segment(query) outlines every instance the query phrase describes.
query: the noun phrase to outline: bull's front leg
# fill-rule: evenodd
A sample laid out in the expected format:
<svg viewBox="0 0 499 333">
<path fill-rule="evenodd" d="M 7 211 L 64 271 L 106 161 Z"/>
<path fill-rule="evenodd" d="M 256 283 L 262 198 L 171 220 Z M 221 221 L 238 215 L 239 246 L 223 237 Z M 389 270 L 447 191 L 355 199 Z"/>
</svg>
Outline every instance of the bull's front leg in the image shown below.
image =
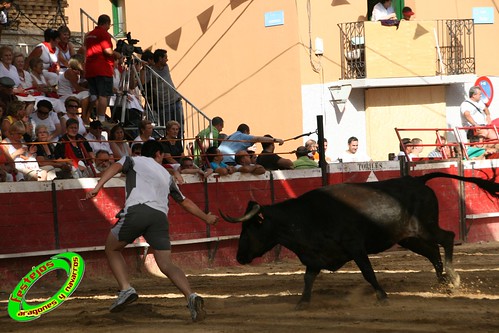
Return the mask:
<svg viewBox="0 0 499 333">
<path fill-rule="evenodd" d="M 306 270 L 304 277 L 304 287 L 302 295 L 298 303 L 295 308 L 297 310 L 301 310 L 307 308 L 310 303 L 312 291 L 313 284 L 317 276 L 320 272 L 320 270 L 310 268 L 307 265 Z"/>
<path fill-rule="evenodd" d="M 386 293 L 379 284 L 377 280 L 373 269 L 369 259 L 367 253 L 355 256 L 354 259 L 355 262 L 361 271 L 366 281 L 370 283 L 375 290 L 378 301 L 383 304 L 388 304 L 387 297 Z"/>
</svg>

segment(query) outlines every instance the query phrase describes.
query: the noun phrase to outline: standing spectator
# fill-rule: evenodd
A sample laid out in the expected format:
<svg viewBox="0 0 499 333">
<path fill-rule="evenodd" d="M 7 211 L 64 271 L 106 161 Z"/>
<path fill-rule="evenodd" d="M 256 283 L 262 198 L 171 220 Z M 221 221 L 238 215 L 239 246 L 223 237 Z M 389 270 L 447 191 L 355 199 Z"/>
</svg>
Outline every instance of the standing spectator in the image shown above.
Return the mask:
<svg viewBox="0 0 499 333">
<path fill-rule="evenodd" d="M 296 150 L 295 154 L 296 154 L 297 159 L 293 163 L 294 169 L 300 169 L 317 168 L 318 166 L 317 161 L 316 163 L 313 159 L 312 161 L 308 156 L 310 152 L 307 148 L 303 146 L 299 146 Z"/>
<path fill-rule="evenodd" d="M 38 58 L 42 60 L 43 68 L 43 74 L 49 86 L 54 87 L 58 84 L 59 65 L 58 60 L 59 54 L 59 50 L 57 47 L 59 40 L 59 31 L 49 28 L 44 31 L 44 42 L 38 44 L 28 56 L 26 60 L 26 66 L 30 65 L 31 60 Z"/>
<path fill-rule="evenodd" d="M 318 145 L 316 140 L 310 139 L 308 140 L 307 140 L 305 144 L 305 148 L 309 151 L 309 158 L 313 160 L 319 160 L 318 151 Z"/>
<path fill-rule="evenodd" d="M 358 138 L 357 138 L 353 136 L 348 139 L 348 149 L 340 154 L 339 158 L 338 156 L 338 161 L 343 163 L 354 162 L 365 162 L 372 161 L 371 159 L 366 153 L 358 151 L 359 145 Z"/>
<path fill-rule="evenodd" d="M 98 120 L 104 123 L 105 119 L 109 96 L 113 96 L 113 87 L 114 59 L 122 57 L 119 53 L 113 50 L 111 38 L 108 32 L 111 26 L 111 18 L 104 14 L 99 16 L 96 28 L 87 34 L 84 42 L 86 53 L 85 76 L 88 81 L 90 94 L 97 96 L 97 112 Z"/>
<path fill-rule="evenodd" d="M 194 159 L 195 163 L 199 166 L 203 164 L 203 161 L 201 161 L 201 152 L 207 150 L 210 146 L 218 147 L 219 145 L 218 139 L 220 133 L 223 129 L 224 125 L 224 122 L 222 118 L 217 116 L 211 120 L 211 125 L 206 128 L 198 133 L 199 142 L 202 144 L 200 148 L 198 144 L 198 140 L 195 141 L 194 146 Z"/>
<path fill-rule="evenodd" d="M 327 155 L 328 141 L 325 137 L 323 140 L 324 144 L 324 153 L 326 162 L 330 163 L 331 162 L 332 162 L 331 158 Z"/>
<path fill-rule="evenodd" d="M 269 170 L 288 169 L 293 169 L 293 162 L 289 159 L 285 159 L 274 153 L 275 147 L 274 141 L 272 136 L 268 134 L 264 136 L 273 140 L 270 142 L 261 142 L 262 148 L 262 152 L 257 158 L 257 164 L 262 165 L 265 169 Z"/>
<path fill-rule="evenodd" d="M 392 6 L 392 0 L 380 0 L 374 7 L 372 11 L 371 21 L 390 20 L 397 20 L 397 17 Z"/>
<path fill-rule="evenodd" d="M 97 120 L 90 122 L 89 128 L 89 132 L 85 136 L 86 140 L 89 142 L 90 146 L 94 152 L 98 151 L 103 150 L 107 151 L 112 156 L 112 150 L 109 143 L 103 135 L 102 136 L 103 127 L 101 122 Z"/>
<path fill-rule="evenodd" d="M 207 150 L 207 157 L 210 164 L 210 168 L 216 173 L 217 173 L 222 176 L 234 173 L 236 171 L 234 167 L 235 166 L 230 166 L 223 162 L 223 157 L 221 154 L 220 150 L 215 147 L 209 147 Z"/>
<path fill-rule="evenodd" d="M 80 102 L 78 98 L 73 96 L 71 96 L 66 99 L 64 103 L 66 111 L 61 118 L 60 116 L 61 124 L 62 134 L 66 134 L 66 121 L 70 118 L 77 120 L 79 124 L 78 130 L 78 134 L 85 135 L 87 131 L 84 123 L 81 117 L 79 112 Z"/>
<path fill-rule="evenodd" d="M 170 175 L 161 165 L 163 157 L 162 145 L 155 141 L 149 141 L 144 144 L 141 157 L 124 157 L 109 167 L 104 173 L 94 189 L 86 194 L 87 199 L 95 197 L 106 182 L 119 173 L 124 173 L 126 177 L 126 199 L 125 206 L 119 216 L 119 220 L 112 229 L 107 239 L 105 251 L 112 271 L 118 283 L 120 290 L 118 297 L 110 309 L 111 312 L 118 312 L 123 310 L 125 306 L 138 298 L 136 291 L 129 283 L 126 271 L 126 264 L 121 252 L 127 244 L 131 243 L 140 236 L 144 236 L 146 240 L 154 250 L 154 255 L 160 269 L 175 285 L 185 296 L 193 321 L 201 321 L 205 318 L 204 302 L 202 298 L 192 291 L 185 274 L 171 261 L 171 247 L 168 229 L 168 198 L 169 194 L 186 211 L 208 223 L 215 225 L 218 220 L 217 216 L 205 213 L 194 203 L 183 195 Z"/>
<path fill-rule="evenodd" d="M 183 108 L 181 99 L 175 89 L 171 76 L 169 67 L 167 63 L 168 61 L 167 51 L 163 49 L 156 49 L 153 55 L 155 64 L 152 69 L 169 84 L 166 84 L 160 80 L 152 77 L 153 85 L 154 101 L 158 102 L 156 109 L 158 110 L 160 123 L 163 124 L 170 120 L 177 120 L 181 125 L 182 130 L 184 121 L 183 116 Z"/>
<path fill-rule="evenodd" d="M 242 150 L 246 150 L 250 147 L 256 142 L 261 142 L 270 143 L 277 142 L 280 146 L 285 142 L 281 139 L 273 138 L 265 136 L 256 136 L 250 135 L 250 129 L 248 125 L 244 124 L 240 124 L 238 127 L 236 132 L 227 137 L 227 141 L 223 141 L 219 146 L 220 151 L 223 155 L 223 162 L 227 164 L 235 165 L 235 154 Z"/>
<path fill-rule="evenodd" d="M 486 125 L 491 124 L 491 119 L 489 109 L 481 99 L 482 93 L 480 86 L 472 86 L 469 91 L 469 97 L 461 104 L 460 109 L 463 127 L 485 126 Z M 470 139 L 473 135 L 482 135 L 488 137 L 488 129 L 480 129 L 476 130 L 470 129 L 466 134 L 466 138 Z M 463 134 L 463 139 L 465 137 Z"/>
<path fill-rule="evenodd" d="M 3 29 L 10 23 L 8 17 L 8 10 L 11 8 L 13 0 L 4 0 L 0 2 L 0 42 Z"/>
<path fill-rule="evenodd" d="M 47 141 L 57 141 L 62 132 L 60 121 L 57 115 L 53 110 L 51 102 L 47 100 L 40 100 L 37 104 L 36 111 L 32 115 L 32 120 L 34 127 L 44 124 L 43 125 L 47 126 L 49 132 L 49 136 Z"/>
<path fill-rule="evenodd" d="M 237 153 L 235 157 L 236 163 L 237 163 L 235 167 L 236 171 L 243 173 L 250 173 L 256 175 L 260 175 L 265 173 L 266 171 L 264 167 L 258 164 L 256 164 L 252 163 L 251 158 L 247 151 L 246 150 L 242 150 Z"/>
<path fill-rule="evenodd" d="M 121 124 L 117 124 L 111 128 L 109 141 L 112 152 L 115 159 L 118 160 L 125 156 L 132 156 L 132 152 L 129 144 L 125 139 L 125 130 Z"/>
</svg>

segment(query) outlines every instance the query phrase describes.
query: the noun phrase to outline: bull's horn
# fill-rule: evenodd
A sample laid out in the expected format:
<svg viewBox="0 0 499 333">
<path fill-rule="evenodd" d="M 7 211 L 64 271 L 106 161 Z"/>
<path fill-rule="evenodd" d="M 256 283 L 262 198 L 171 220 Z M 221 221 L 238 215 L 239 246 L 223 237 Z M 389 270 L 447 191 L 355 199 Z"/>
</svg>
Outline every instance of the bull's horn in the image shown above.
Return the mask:
<svg viewBox="0 0 499 333">
<path fill-rule="evenodd" d="M 247 221 L 257 214 L 259 213 L 261 207 L 257 204 L 255 204 L 252 208 L 251 210 L 241 217 L 237 218 L 234 218 L 226 215 L 220 210 L 219 209 L 220 214 L 224 220 L 225 219 L 227 222 L 234 223 L 243 222 Z"/>
</svg>

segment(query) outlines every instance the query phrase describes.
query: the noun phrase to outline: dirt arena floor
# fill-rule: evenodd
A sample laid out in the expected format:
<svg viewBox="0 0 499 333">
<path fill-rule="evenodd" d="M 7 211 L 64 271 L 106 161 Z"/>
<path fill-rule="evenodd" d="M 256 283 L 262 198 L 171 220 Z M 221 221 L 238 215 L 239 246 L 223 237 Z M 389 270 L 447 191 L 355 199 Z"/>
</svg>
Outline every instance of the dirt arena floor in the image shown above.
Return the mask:
<svg viewBox="0 0 499 333">
<path fill-rule="evenodd" d="M 389 295 L 389 305 L 379 305 L 372 290 L 354 265 L 349 264 L 337 273 L 322 273 L 316 281 L 311 305 L 308 309 L 300 311 L 294 310 L 303 286 L 303 267 L 299 262 L 291 260 L 269 264 L 210 269 L 201 271 L 187 271 L 194 290 L 204 296 L 207 313 L 206 321 L 198 323 L 192 323 L 184 300 L 167 279 L 153 276 L 133 278 L 133 285 L 141 296 L 138 301 L 128 306 L 122 313 L 110 314 L 107 307 L 113 302 L 115 285 L 113 279 L 84 279 L 72 297 L 58 308 L 36 320 L 26 323 L 14 322 L 6 312 L 8 295 L 2 290 L 0 297 L 0 332 L 58 332 L 63 331 L 88 332 L 314 332 L 499 332 L 499 243 L 457 245 L 455 251 L 455 267 L 461 277 L 462 285 L 460 289 L 453 292 L 438 285 L 430 263 L 425 259 L 406 250 L 395 250 L 371 257 L 378 279 Z M 46 286 L 32 289 L 27 297 L 41 301 L 45 293 L 52 293 L 60 287 Z"/>
</svg>

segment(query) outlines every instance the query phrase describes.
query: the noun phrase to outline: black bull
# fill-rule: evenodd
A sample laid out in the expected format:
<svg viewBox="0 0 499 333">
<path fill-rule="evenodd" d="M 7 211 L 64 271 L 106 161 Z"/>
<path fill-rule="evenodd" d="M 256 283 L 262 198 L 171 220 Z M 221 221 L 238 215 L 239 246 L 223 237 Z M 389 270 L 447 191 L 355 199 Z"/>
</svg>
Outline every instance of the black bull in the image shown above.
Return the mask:
<svg viewBox="0 0 499 333">
<path fill-rule="evenodd" d="M 378 283 L 367 254 L 378 253 L 388 249 L 396 243 L 427 258 L 434 266 L 438 280 L 442 283 L 449 282 L 455 287 L 459 286 L 460 278 L 452 266 L 454 233 L 440 228 L 438 224 L 438 202 L 434 191 L 424 184 L 431 179 L 440 177 L 451 178 L 474 183 L 494 197 L 499 197 L 499 184 L 490 181 L 472 177 L 463 177 L 442 173 L 431 173 L 420 177 L 406 177 L 375 182 L 357 184 L 347 183 L 332 185 L 310 191 L 297 198 L 267 206 L 261 206 L 254 202 L 249 202 L 245 215 L 238 218 L 228 217 L 221 212 L 222 217 L 229 222 L 243 222 L 237 255 L 238 262 L 242 264 L 250 263 L 254 258 L 261 256 L 279 243 L 294 252 L 306 267 L 304 278 L 304 289 L 297 307 L 306 306 L 310 301 L 313 283 L 321 269 L 335 271 L 353 259 L 366 280 L 375 289 L 378 301 L 385 301 L 388 295 Z M 445 250 L 445 267 L 442 262 L 439 249 L 440 244 Z"/>
</svg>

